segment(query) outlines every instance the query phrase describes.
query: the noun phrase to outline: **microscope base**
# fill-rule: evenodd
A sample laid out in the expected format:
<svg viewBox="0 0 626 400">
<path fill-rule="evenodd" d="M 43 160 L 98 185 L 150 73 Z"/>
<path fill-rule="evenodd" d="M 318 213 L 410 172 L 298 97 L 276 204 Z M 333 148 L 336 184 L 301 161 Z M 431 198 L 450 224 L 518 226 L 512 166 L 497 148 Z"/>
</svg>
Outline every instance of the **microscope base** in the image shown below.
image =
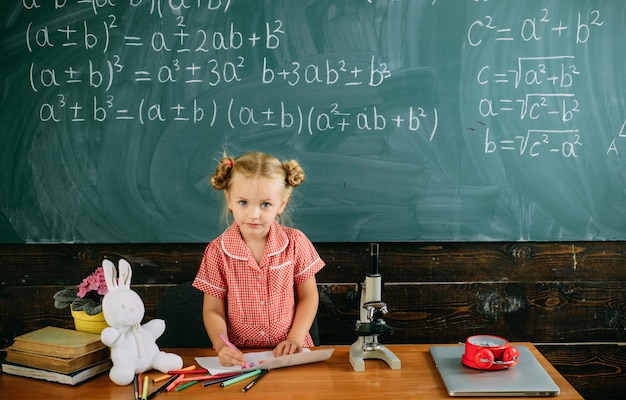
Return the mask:
<svg viewBox="0 0 626 400">
<path fill-rule="evenodd" d="M 379 359 L 385 361 L 391 369 L 401 369 L 401 361 L 395 354 L 383 345 L 379 345 L 375 350 L 364 350 L 364 345 L 373 343 L 378 344 L 376 337 L 366 337 L 360 336 L 356 342 L 351 345 L 349 359 L 351 365 L 356 372 L 361 372 L 365 370 L 365 359 Z M 364 340 L 366 339 L 370 340 L 367 342 Z"/>
</svg>

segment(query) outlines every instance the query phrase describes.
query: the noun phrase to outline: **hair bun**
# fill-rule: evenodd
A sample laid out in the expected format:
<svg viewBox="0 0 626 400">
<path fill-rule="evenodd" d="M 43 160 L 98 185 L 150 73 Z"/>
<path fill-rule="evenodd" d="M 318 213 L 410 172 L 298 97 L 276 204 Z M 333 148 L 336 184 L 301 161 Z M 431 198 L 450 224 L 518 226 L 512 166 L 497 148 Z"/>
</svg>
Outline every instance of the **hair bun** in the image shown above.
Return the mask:
<svg viewBox="0 0 626 400">
<path fill-rule="evenodd" d="M 227 189 L 228 185 L 228 177 L 234 167 L 235 163 L 234 159 L 229 156 L 224 156 L 216 168 L 215 173 L 211 177 L 210 181 L 213 188 L 217 190 L 222 190 Z"/>
<path fill-rule="evenodd" d="M 291 160 L 283 163 L 283 167 L 286 173 L 286 181 L 289 186 L 293 187 L 297 187 L 304 182 L 305 178 L 304 170 L 303 169 L 298 162 L 294 160 Z"/>
</svg>

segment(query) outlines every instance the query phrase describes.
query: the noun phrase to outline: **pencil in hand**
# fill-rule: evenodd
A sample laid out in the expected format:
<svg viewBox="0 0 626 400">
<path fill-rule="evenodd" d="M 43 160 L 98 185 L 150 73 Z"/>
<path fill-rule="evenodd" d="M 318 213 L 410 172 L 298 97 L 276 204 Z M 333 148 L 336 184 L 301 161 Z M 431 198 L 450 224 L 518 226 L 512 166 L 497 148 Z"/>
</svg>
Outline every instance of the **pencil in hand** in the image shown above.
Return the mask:
<svg viewBox="0 0 626 400">
<path fill-rule="evenodd" d="M 234 350 L 238 351 L 238 350 L 227 338 L 227 337 L 222 334 L 219 335 L 219 336 L 228 347 Z M 243 366 L 243 368 L 248 368 L 252 366 L 246 362 Z"/>
</svg>

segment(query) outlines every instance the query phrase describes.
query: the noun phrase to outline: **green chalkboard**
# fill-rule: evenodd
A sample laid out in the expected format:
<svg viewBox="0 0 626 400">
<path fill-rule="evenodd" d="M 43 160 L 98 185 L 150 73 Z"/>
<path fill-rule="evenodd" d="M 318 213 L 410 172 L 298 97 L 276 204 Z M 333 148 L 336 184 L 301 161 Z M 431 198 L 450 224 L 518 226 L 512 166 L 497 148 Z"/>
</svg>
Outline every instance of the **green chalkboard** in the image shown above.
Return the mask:
<svg viewBox="0 0 626 400">
<path fill-rule="evenodd" d="M 221 195 L 207 183 L 224 148 L 234 155 L 256 149 L 300 161 L 309 177 L 292 202 L 293 224 L 317 242 L 383 241 L 527 241 L 626 240 L 626 45 L 626 2 L 619 0 L 306 0 L 92 0 L 12 0 L 0 4 L 0 243 L 86 242 L 90 243 L 207 242 L 224 230 L 220 217 Z"/>
</svg>

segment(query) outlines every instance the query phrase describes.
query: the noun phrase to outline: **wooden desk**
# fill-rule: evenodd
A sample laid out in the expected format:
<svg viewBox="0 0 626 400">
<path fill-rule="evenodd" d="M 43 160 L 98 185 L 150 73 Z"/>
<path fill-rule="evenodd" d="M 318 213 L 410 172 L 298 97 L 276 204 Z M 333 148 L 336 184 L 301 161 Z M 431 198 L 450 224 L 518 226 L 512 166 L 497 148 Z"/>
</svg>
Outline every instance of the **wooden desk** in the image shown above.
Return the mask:
<svg viewBox="0 0 626 400">
<path fill-rule="evenodd" d="M 349 346 L 336 346 L 332 358 L 325 362 L 273 370 L 251 390 L 245 394 L 240 391 L 244 384 L 238 384 L 225 388 L 216 385 L 203 388 L 200 383 L 181 391 L 162 393 L 154 398 L 158 400 L 202 398 L 237 399 L 322 399 L 326 400 L 341 399 L 353 399 L 362 396 L 379 399 L 450 399 L 440 378 L 428 350 L 431 345 L 389 345 L 390 349 L 402 360 L 401 370 L 392 370 L 381 360 L 366 360 L 365 372 L 354 372 L 348 360 Z M 0 380 L 0 399 L 14 399 L 27 398 L 32 400 L 69 399 L 92 400 L 109 399 L 130 400 L 134 398 L 132 385 L 121 387 L 112 383 L 106 374 L 75 387 L 3 374 Z M 541 354 L 531 343 L 517 343 L 527 345 L 562 390 L 558 400 L 583 399 L 576 391 Z M 194 363 L 194 356 L 215 356 L 213 349 L 170 349 L 185 358 L 185 366 Z M 148 376 L 156 376 L 161 374 L 152 370 Z M 151 384 L 150 391 L 157 385 Z"/>
</svg>

